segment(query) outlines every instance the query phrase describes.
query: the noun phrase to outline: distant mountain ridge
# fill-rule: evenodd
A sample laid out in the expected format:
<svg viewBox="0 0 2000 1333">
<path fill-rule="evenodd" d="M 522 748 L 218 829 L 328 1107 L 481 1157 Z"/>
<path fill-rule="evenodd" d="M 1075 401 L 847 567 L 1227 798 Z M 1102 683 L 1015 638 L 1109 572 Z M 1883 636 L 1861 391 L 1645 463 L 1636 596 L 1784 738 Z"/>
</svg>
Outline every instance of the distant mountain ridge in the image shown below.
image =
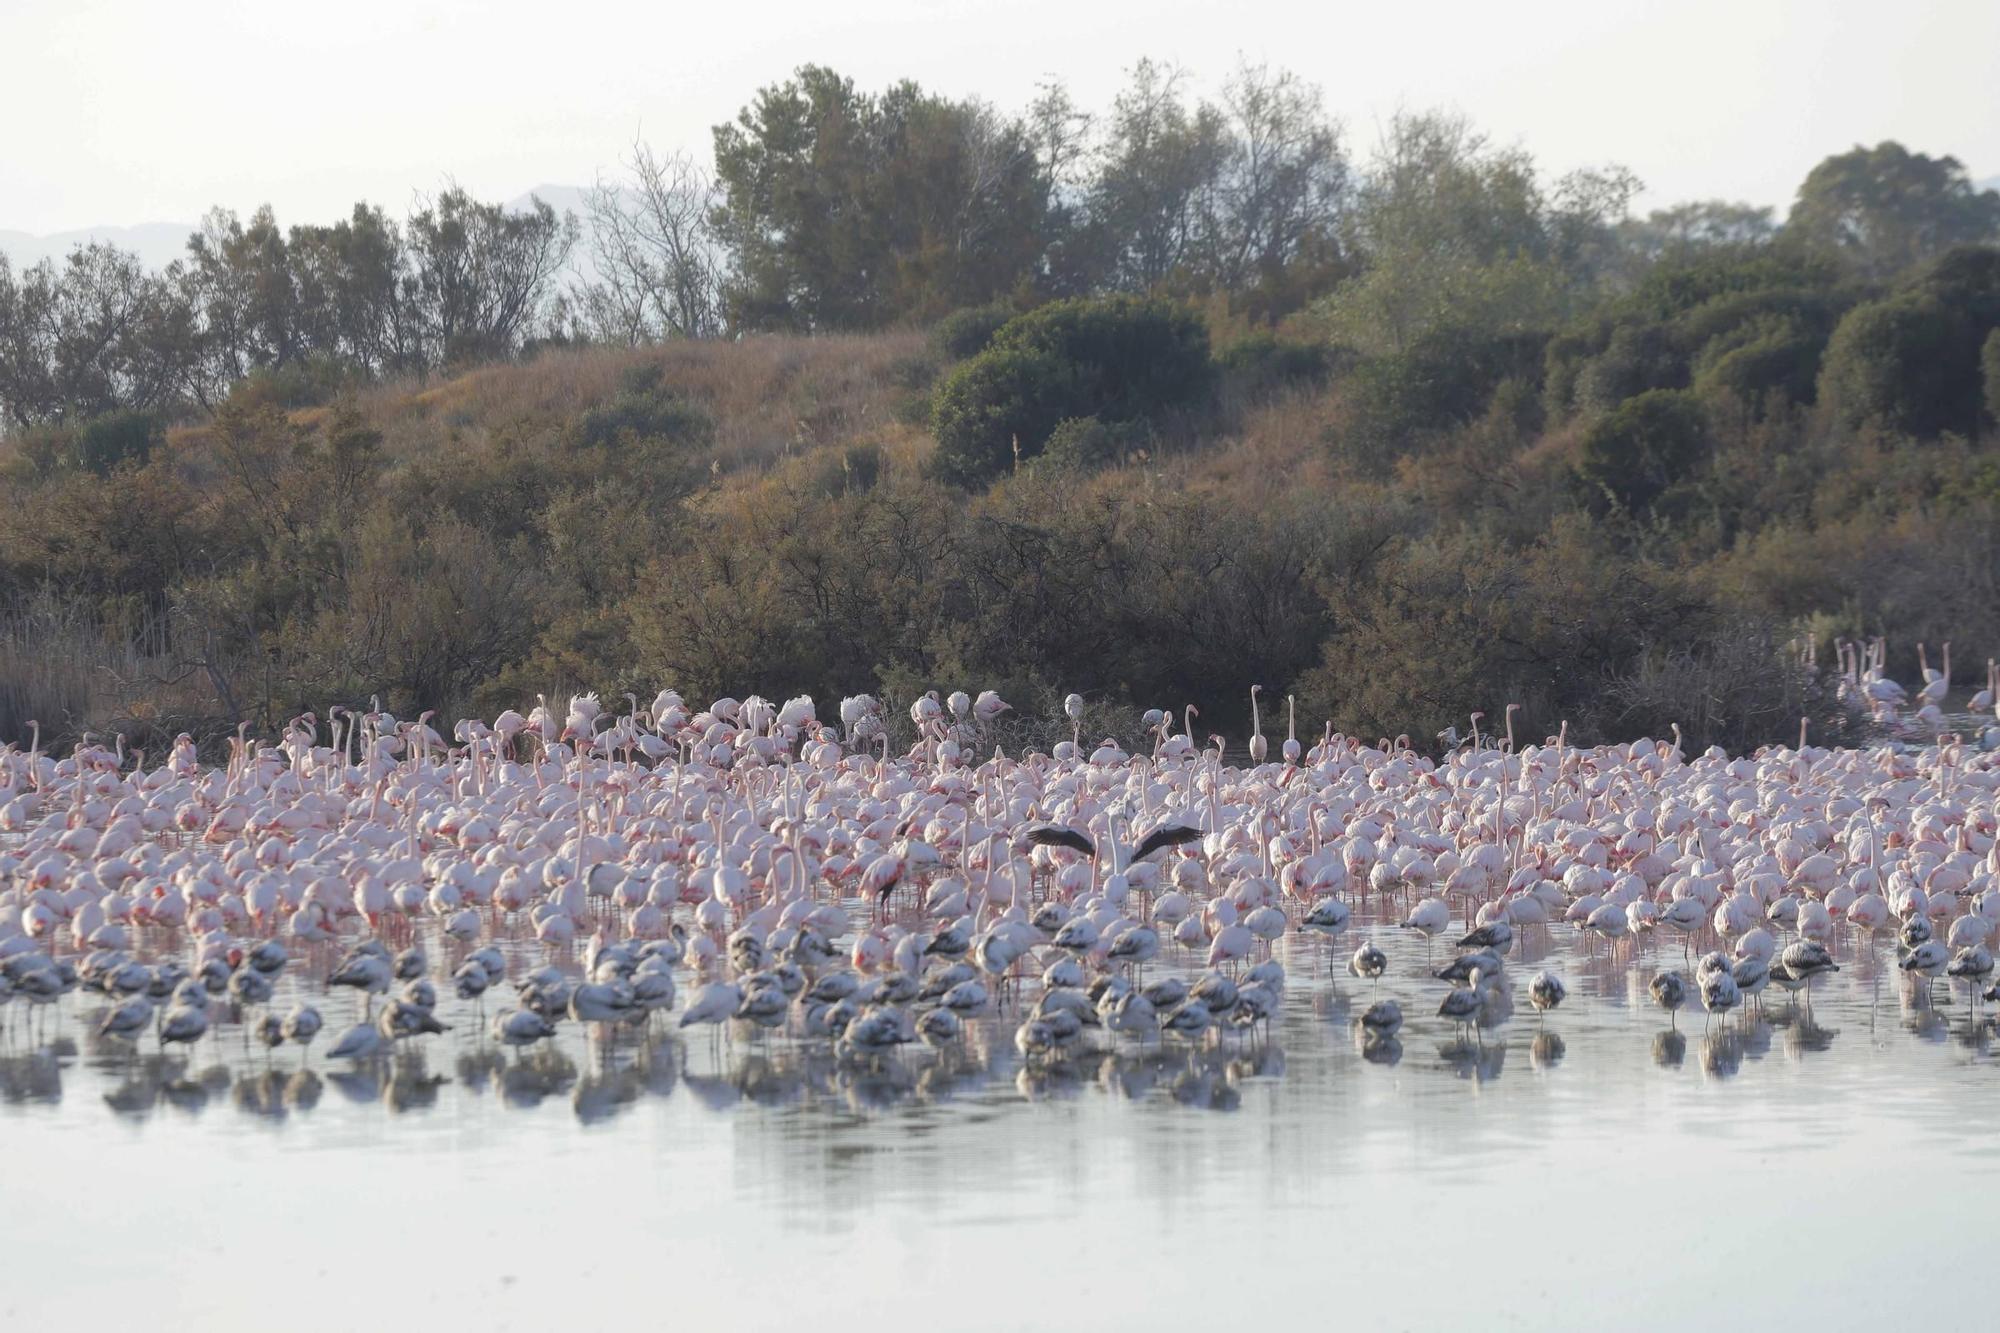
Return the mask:
<svg viewBox="0 0 2000 1333">
<path fill-rule="evenodd" d="M 20 230 L 0 229 L 0 252 L 17 272 L 48 258 L 60 261 L 76 247 L 99 240 L 136 254 L 149 269 L 162 269 L 172 262 L 185 257 L 188 237 L 199 228 L 197 222 L 151 222 L 130 226 L 102 225 L 39 235 Z M 574 212 L 581 222 L 586 213 L 584 199 L 588 187 L 547 183 L 509 199 L 505 206 L 511 211 L 525 211 L 531 198 L 539 197 L 558 211 Z M 279 216 L 282 223 L 298 220 Z"/>
</svg>

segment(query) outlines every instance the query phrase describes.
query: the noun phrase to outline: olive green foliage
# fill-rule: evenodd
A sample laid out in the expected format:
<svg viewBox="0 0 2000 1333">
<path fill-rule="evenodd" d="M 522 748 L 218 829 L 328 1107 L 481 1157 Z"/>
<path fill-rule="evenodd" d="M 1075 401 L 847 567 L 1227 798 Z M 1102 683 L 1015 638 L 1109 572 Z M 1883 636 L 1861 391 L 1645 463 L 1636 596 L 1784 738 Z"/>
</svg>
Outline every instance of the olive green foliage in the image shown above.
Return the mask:
<svg viewBox="0 0 2000 1333">
<path fill-rule="evenodd" d="M 2000 191 L 1974 189 L 1957 159 L 1913 153 L 1891 140 L 1871 148 L 1859 147 L 1823 160 L 1800 186 L 1787 229 L 1807 244 L 1834 254 L 1871 279 L 1884 279 L 1955 246 L 1986 244 L 2000 240 Z"/>
<path fill-rule="evenodd" d="M 1872 423 L 1897 431 L 1920 435 L 1967 426 L 1966 405 L 1977 388 L 1977 366 L 1971 329 L 1960 314 L 1935 297 L 1913 292 L 1859 306 L 1842 321 L 1829 345 L 1821 377 L 1821 392 L 1839 421 L 1852 428 Z"/>
<path fill-rule="evenodd" d="M 977 355 L 986 349 L 995 334 L 1014 317 L 1016 312 L 1006 303 L 994 302 L 957 310 L 940 321 L 933 332 L 932 341 L 940 356 L 949 361 L 961 361 Z"/>
<path fill-rule="evenodd" d="M 1335 594 L 1334 613 L 1342 632 L 1327 641 L 1320 663 L 1297 680 L 1301 706 L 1351 732 L 1371 737 L 1412 732 L 1420 746 L 1448 725 L 1466 731 L 1466 698 L 1483 697 L 1520 703 L 1534 741 L 1551 731 L 1550 719 L 1567 719 L 1573 736 L 1664 735 L 1676 720 L 1700 743 L 1782 733 L 1810 699 L 1825 733 L 1847 724 L 1837 708 L 1800 675 L 1770 669 L 1776 646 L 1695 580 L 1636 557 L 1610 530 L 1571 516 L 1521 547 L 1469 530 L 1398 542 L 1383 560 L 1382 575 Z M 1698 713 L 1661 676 L 1669 659 L 1685 669 L 1698 666 L 1714 700 Z"/>
<path fill-rule="evenodd" d="M 1982 348 L 1981 360 L 1985 407 L 1989 423 L 2000 428 L 2000 327 L 1989 333 Z"/>
<path fill-rule="evenodd" d="M 1824 361 L 1820 389 L 1841 424 L 1853 429 L 1870 424 L 1914 435 L 1976 431 L 1983 404 L 1981 348 L 1990 331 L 2000 327 L 2000 250 L 1972 248 L 1952 251 L 1908 276 L 1892 293 L 1853 309 L 1835 331 Z"/>
<path fill-rule="evenodd" d="M 1782 229 L 1765 210 L 1713 200 L 1627 217 L 1634 181 L 1615 169 L 1548 180 L 1526 150 L 1496 147 L 1450 116 L 1403 116 L 1354 168 L 1309 85 L 1252 67 L 1207 102 L 1179 71 L 1146 64 L 1095 123 L 1053 87 L 1018 117 L 900 85 L 875 94 L 813 68 L 763 93 L 718 139 L 716 193 L 678 187 L 664 203 L 718 254 L 628 264 L 620 309 L 647 310 L 646 273 L 711 274 L 694 321 L 648 314 L 613 346 L 583 346 L 547 271 L 570 229 L 544 210 L 514 216 L 442 195 L 401 225 L 365 208 L 331 229 L 212 215 L 178 271 L 152 276 L 107 246 L 0 281 L 0 737 L 38 716 L 57 740 L 116 729 L 145 746 L 380 698 L 397 714 L 490 712 L 561 691 L 908 695 L 923 688 L 997 688 L 1021 710 L 995 739 L 1046 745 L 1065 692 L 1087 696 L 1092 727 L 1126 735 L 1139 708 L 1199 706 L 1198 730 L 1242 740 L 1249 682 L 1299 696 L 1302 729 L 1427 736 L 1518 702 L 1523 734 L 1590 742 L 1681 730 L 1690 747 L 1785 741 L 1806 716 L 1822 741 L 1855 735 L 1823 668 L 1833 636 L 1884 635 L 1892 677 L 1912 678 L 1916 643 L 1950 637 L 1960 661 L 2000 655 L 2000 461 L 1990 449 L 2000 390 L 2000 250 L 1956 163 L 1876 148 L 1823 163 Z M 728 321 L 729 340 L 646 334 Z"/>
<path fill-rule="evenodd" d="M 707 444 L 713 433 L 713 425 L 705 412 L 660 385 L 660 367 L 645 364 L 623 378 L 620 392 L 610 402 L 583 412 L 576 422 L 575 436 L 579 447 L 621 446 L 630 448 L 665 447 L 699 447 Z"/>
<path fill-rule="evenodd" d="M 1425 331 L 1401 350 L 1363 359 L 1348 378 L 1357 420 L 1352 442 L 1365 457 L 1379 458 L 1412 448 L 1422 437 L 1478 418 L 1502 380 L 1536 376 L 1542 361 L 1546 334 L 1500 332 L 1444 324 Z"/>
<path fill-rule="evenodd" d="M 1309 387 L 1321 383 L 1333 372 L 1337 359 L 1332 349 L 1321 342 L 1282 338 L 1270 332 L 1260 331 L 1238 338 L 1223 347 L 1216 356 L 1216 368 L 1230 390 L 1239 395 L 1254 397 L 1293 387 Z"/>
<path fill-rule="evenodd" d="M 934 467 L 941 478 L 957 485 L 976 485 L 1009 469 L 1016 454 L 1027 459 L 1039 453 L 1058 424 L 1068 418 L 1097 417 L 1107 422 L 1144 421 L 1205 402 L 1213 384 L 1207 331 L 1197 316 L 1169 302 L 1122 298 L 1053 302 L 1007 323 L 995 334 L 986 350 L 957 368 L 936 388 L 931 420 L 938 444 Z"/>
<path fill-rule="evenodd" d="M 1063 420 L 1051 433 L 1038 459 L 1041 468 L 1060 468 L 1075 471 L 1093 471 L 1140 457 L 1151 442 L 1151 433 L 1143 422 L 1106 422 L 1094 416 Z"/>
<path fill-rule="evenodd" d="M 89 419 L 74 430 L 74 457 L 77 465 L 101 476 L 119 465 L 130 463 L 143 464 L 164 434 L 163 423 L 157 414 L 123 411 Z"/>
<path fill-rule="evenodd" d="M 1707 430 L 1697 398 L 1686 392 L 1654 389 L 1634 396 L 1592 423 L 1584 438 L 1576 473 L 1586 489 L 1629 514 L 1650 508 L 1662 494 L 1687 477 L 1701 459 L 1707 444 Z"/>
<path fill-rule="evenodd" d="M 455 185 L 421 200 L 403 225 L 364 204 L 336 225 L 280 227 L 267 206 L 245 222 L 228 210 L 214 209 L 188 241 L 187 256 L 161 273 L 147 272 L 136 257 L 99 242 L 77 248 L 61 264 L 47 259 L 17 274 L 0 255 L 0 419 L 13 427 L 65 422 L 119 410 L 180 414 L 212 407 L 238 391 L 286 408 L 330 401 L 342 386 L 376 375 L 418 373 L 514 355 L 559 324 L 558 277 L 577 238 L 577 223 L 538 201 L 520 213 L 474 199 Z"/>
</svg>

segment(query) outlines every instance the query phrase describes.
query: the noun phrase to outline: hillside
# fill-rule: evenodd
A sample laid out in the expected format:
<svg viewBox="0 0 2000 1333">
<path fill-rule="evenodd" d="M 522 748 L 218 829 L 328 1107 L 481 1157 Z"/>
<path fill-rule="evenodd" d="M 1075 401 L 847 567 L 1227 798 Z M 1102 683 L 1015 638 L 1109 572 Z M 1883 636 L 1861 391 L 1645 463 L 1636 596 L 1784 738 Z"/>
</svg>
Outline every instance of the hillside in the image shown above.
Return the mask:
<svg viewBox="0 0 2000 1333">
<path fill-rule="evenodd" d="M 1018 335 L 1003 330 L 986 353 L 952 356 L 946 331 L 548 350 L 523 361 L 288 400 L 298 384 L 253 377 L 208 420 L 64 455 L 89 440 L 47 433 L 16 438 L 6 459 L 0 554 L 19 596 L 1 651 L 6 729 L 119 730 L 139 745 L 378 697 L 399 712 L 493 713 L 541 691 L 838 693 L 996 686 L 1033 719 L 1078 689 L 1116 726 L 1125 707 L 1197 705 L 1214 730 L 1243 726 L 1248 683 L 1297 694 L 1305 725 L 1421 735 L 1516 701 L 1528 729 L 1597 737 L 1667 730 L 1740 744 L 1794 732 L 1802 710 L 1831 731 L 1847 726 L 1829 678 L 1796 669 L 1808 640 L 1884 634 L 1900 674 L 1919 640 L 1954 638 L 1959 663 L 1979 663 L 2000 644 L 2000 469 L 1974 441 L 1843 423 L 1828 401 L 1748 400 L 1717 388 L 1645 391 L 1615 411 L 1561 407 L 1557 384 L 1602 379 L 1621 334 L 1595 324 L 1546 343 L 1528 380 L 1498 374 L 1461 345 L 1447 364 L 1423 347 L 1340 366 L 1307 342 L 1198 333 L 1213 385 L 1202 401 L 1103 431 L 1095 452 L 1049 449 L 970 489 L 939 483 L 931 401 Z M 1696 445 L 1668 486 L 1609 505 L 1584 479 L 1602 473 L 1608 424 L 1661 397 L 1696 408 Z M 1640 288 L 1613 326 L 1656 327 Z"/>
<path fill-rule="evenodd" d="M 1961 694 L 2000 650 L 2000 194 L 1975 190 L 1960 163 L 1886 142 L 1833 154 L 1809 172 L 1787 214 L 1712 199 L 1632 217 L 1636 180 L 1616 167 L 1546 179 L 1530 155 L 1437 112 L 1396 116 L 1367 160 L 1350 162 L 1316 88 L 1263 66 L 1239 68 L 1221 105 L 1191 102 L 1171 71 L 1142 62 L 1105 118 L 1087 117 L 1055 87 L 1019 118 L 902 83 L 876 95 L 809 65 L 717 129 L 713 167 L 635 147 L 625 196 L 590 219 L 603 282 L 566 280 L 581 231 L 548 206 L 514 209 L 447 188 L 399 221 L 365 205 L 326 226 L 216 215 L 169 278 L 110 246 L 0 281 L 0 737 L 116 731 L 148 747 L 380 699 L 398 714 L 489 715 L 543 693 L 878 694 L 898 706 L 925 689 L 996 688 L 1015 705 L 1016 741 L 1044 738 L 1072 690 L 1130 740 L 1142 709 L 1196 706 L 1209 733 L 1245 734 L 1251 685 L 1296 701 L 1299 729 L 1424 738 L 1518 704 L 1520 726 L 1587 742 L 1667 733 L 1739 747 L 1857 729 L 1859 651 L 1905 681 L 1952 650 Z M 1870 725 L 1935 732 L 1944 715 L 1909 713 Z"/>
</svg>

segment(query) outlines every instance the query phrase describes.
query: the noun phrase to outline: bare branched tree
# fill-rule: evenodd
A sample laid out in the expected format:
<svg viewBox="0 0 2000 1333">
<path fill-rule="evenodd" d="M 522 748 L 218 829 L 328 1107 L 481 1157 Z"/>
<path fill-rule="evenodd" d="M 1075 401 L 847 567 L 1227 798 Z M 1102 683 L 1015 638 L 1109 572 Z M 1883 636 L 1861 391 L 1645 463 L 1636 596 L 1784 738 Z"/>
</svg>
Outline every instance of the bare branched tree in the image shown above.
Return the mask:
<svg viewBox="0 0 2000 1333">
<path fill-rule="evenodd" d="M 578 293 L 585 317 L 597 337 L 632 345 L 672 337 L 710 338 L 721 332 L 720 301 L 721 252 L 709 227 L 715 192 L 709 176 L 686 152 L 661 156 L 642 141 L 635 143 L 618 180 L 601 178 L 585 198 L 597 278 Z"/>
</svg>

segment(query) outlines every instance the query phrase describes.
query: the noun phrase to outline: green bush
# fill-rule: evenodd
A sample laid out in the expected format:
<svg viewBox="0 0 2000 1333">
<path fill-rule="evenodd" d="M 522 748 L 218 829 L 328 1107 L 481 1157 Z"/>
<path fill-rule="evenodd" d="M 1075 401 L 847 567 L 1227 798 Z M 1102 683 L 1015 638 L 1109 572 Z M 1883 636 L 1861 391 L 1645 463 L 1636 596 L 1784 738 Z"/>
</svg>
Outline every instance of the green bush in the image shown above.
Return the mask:
<svg viewBox="0 0 2000 1333">
<path fill-rule="evenodd" d="M 1123 462 L 1150 444 L 1151 432 L 1144 422 L 1106 422 L 1092 416 L 1063 420 L 1051 433 L 1039 457 L 1042 466 L 1079 471 L 1091 471 Z"/>
<path fill-rule="evenodd" d="M 1738 334 L 1747 326 L 1765 326 L 1777 319 L 1817 333 L 1823 343 L 1837 321 L 1840 310 L 1828 294 L 1781 288 L 1721 294 L 1675 319 L 1671 325 L 1673 337 L 1681 347 L 1697 352 L 1716 340 Z"/>
<path fill-rule="evenodd" d="M 128 411 L 112 413 L 89 420 L 76 433 L 74 457 L 78 466 L 102 477 L 126 461 L 142 464 L 150 457 L 153 448 L 163 437 L 163 424 L 155 414 Z"/>
<path fill-rule="evenodd" d="M 1819 380 L 1819 392 L 1840 425 L 1853 430 L 1870 423 L 1912 435 L 1928 435 L 1946 431 L 1969 431 L 1976 417 L 1980 393 L 1977 336 L 1964 317 L 1934 296 L 1912 292 L 1858 306 L 1841 321 L 1828 345 Z"/>
<path fill-rule="evenodd" d="M 1958 247 L 1942 255 L 1919 271 L 1910 282 L 1910 289 L 1935 297 L 1956 311 L 1980 331 L 2000 326 L 2000 246 Z"/>
<path fill-rule="evenodd" d="M 1156 419 L 1168 411 L 1205 402 L 1212 392 L 1213 370 L 1205 327 L 1196 315 L 1170 302 L 1123 298 L 1059 301 L 1008 322 L 985 351 L 956 368 L 939 386 L 933 398 L 932 425 L 938 444 L 933 466 L 937 476 L 956 485 L 975 486 L 1007 471 L 1016 453 L 1025 458 L 1038 454 L 1056 426 L 1067 418 L 1095 416 L 1107 422 Z"/>
<path fill-rule="evenodd" d="M 647 382 L 641 367 L 627 373 L 627 387 L 609 402 L 585 412 L 575 421 L 575 441 L 581 447 L 601 447 L 622 443 L 662 443 L 678 446 L 698 447 L 710 441 L 714 423 L 700 407 L 657 385 L 658 369 L 654 367 L 651 386 L 637 389 L 630 386 Z"/>
<path fill-rule="evenodd" d="M 1761 407 L 1774 392 L 1795 403 L 1811 401 L 1825 339 L 1791 317 L 1772 315 L 1754 319 L 1708 341 L 1694 359 L 1694 389 L 1704 400 L 1723 394 L 1750 408 Z"/>
<path fill-rule="evenodd" d="M 1544 334 L 1496 333 L 1449 325 L 1423 334 L 1401 352 L 1372 358 L 1359 364 L 1348 379 L 1357 414 L 1357 443 L 1377 457 L 1411 449 L 1421 435 L 1473 421 L 1482 415 L 1496 387 L 1507 378 L 1538 380 L 1547 340 Z"/>
<path fill-rule="evenodd" d="M 1685 388 L 1687 384 L 1687 365 L 1663 326 L 1643 325 L 1622 325 L 1614 331 L 1604 351 L 1581 367 L 1576 380 L 1575 405 L 1582 410 L 1602 412 L 1648 390 Z"/>
<path fill-rule="evenodd" d="M 1982 372 L 1985 405 L 1989 419 L 2000 425 L 2000 327 L 1988 334 L 1982 349 Z"/>
<path fill-rule="evenodd" d="M 1591 425 L 1585 436 L 1576 470 L 1585 492 L 1596 500 L 1606 500 L 1628 513 L 1642 512 L 1670 487 L 1687 478 L 1707 449 L 1707 428 L 1700 404 L 1691 392 L 1654 389 L 1626 401 Z"/>
<path fill-rule="evenodd" d="M 1260 396 L 1289 386 L 1315 384 L 1324 380 L 1332 370 L 1334 361 L 1332 349 L 1322 344 L 1283 340 L 1265 331 L 1238 339 L 1221 350 L 1216 357 L 1217 368 L 1234 390 L 1247 396 Z"/>
<path fill-rule="evenodd" d="M 331 356 L 310 356 L 281 366 L 258 369 L 230 387 L 229 400 L 290 410 L 328 404 L 341 394 L 354 388 L 363 379 L 354 368 Z"/>
<path fill-rule="evenodd" d="M 951 362 L 963 361 L 983 352 L 991 342 L 994 335 L 1014 317 L 1014 309 L 1006 302 L 992 302 L 955 311 L 939 322 L 932 334 L 932 344 L 944 359 Z"/>
</svg>

